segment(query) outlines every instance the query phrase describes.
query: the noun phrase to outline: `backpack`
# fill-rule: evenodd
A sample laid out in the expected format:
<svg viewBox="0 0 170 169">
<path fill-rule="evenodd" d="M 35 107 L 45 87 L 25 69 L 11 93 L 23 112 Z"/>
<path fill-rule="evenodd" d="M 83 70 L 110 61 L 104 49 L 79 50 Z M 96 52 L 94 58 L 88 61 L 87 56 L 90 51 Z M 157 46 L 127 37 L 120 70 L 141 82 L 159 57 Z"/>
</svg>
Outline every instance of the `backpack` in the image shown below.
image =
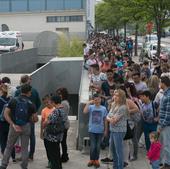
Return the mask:
<svg viewBox="0 0 170 169">
<path fill-rule="evenodd" d="M 4 111 L 7 106 L 8 105 L 6 100 L 4 100 L 1 96 L 0 99 L 4 104 L 0 115 L 0 120 L 1 122 L 5 122 L 6 121 L 4 115 Z"/>
<path fill-rule="evenodd" d="M 21 126 L 26 125 L 24 124 L 28 123 L 29 119 L 28 106 L 29 102 L 30 101 L 24 98 L 19 97 L 14 99 L 16 99 L 16 100 L 15 115 L 14 113 L 15 124 Z"/>
<path fill-rule="evenodd" d="M 53 113 L 57 113 L 58 114 L 57 121 L 56 119 L 55 123 L 51 123 L 47 125 L 46 130 L 47 133 L 52 135 L 56 135 L 62 133 L 63 133 L 66 128 L 65 125 L 65 121 L 62 115 L 62 113 L 60 109 L 55 109 Z"/>
</svg>

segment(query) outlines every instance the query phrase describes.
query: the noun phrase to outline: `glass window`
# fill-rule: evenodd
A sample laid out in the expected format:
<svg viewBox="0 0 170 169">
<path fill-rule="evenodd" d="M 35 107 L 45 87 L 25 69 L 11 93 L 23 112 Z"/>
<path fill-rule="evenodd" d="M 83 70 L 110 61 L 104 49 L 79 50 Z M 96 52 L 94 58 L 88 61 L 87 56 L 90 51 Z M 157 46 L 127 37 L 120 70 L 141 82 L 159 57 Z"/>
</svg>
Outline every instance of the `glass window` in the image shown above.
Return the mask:
<svg viewBox="0 0 170 169">
<path fill-rule="evenodd" d="M 55 16 L 48 16 L 47 18 L 47 22 L 56 22 L 56 20 Z"/>
<path fill-rule="evenodd" d="M 47 10 L 60 10 L 64 9 L 64 5 L 63 0 L 47 0 Z"/>
<path fill-rule="evenodd" d="M 68 22 L 70 21 L 70 17 L 69 16 L 65 16 L 65 21 Z"/>
<path fill-rule="evenodd" d="M 70 22 L 78 22 L 83 21 L 83 16 L 70 16 Z"/>
<path fill-rule="evenodd" d="M 0 3 L 0 12 L 9 12 L 9 0 L 1 0 Z"/>
<path fill-rule="evenodd" d="M 12 0 L 12 11 L 15 11 L 13 12 L 17 11 L 18 12 L 23 11 L 27 11 L 27 0 Z"/>
<path fill-rule="evenodd" d="M 60 16 L 60 22 L 65 22 L 65 17 L 64 16 Z"/>
<path fill-rule="evenodd" d="M 65 9 L 81 9 L 82 7 L 82 0 L 65 0 Z"/>
<path fill-rule="evenodd" d="M 29 10 L 32 11 L 41 11 L 45 10 L 45 0 L 29 0 Z"/>
</svg>

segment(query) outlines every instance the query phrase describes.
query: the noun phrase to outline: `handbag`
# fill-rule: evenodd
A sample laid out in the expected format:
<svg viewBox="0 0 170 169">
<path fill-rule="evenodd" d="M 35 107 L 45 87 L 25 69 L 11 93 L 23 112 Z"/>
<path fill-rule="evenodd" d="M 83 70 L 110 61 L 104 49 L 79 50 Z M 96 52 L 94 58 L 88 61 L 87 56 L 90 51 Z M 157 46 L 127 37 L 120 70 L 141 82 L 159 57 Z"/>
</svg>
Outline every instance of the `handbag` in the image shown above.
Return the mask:
<svg viewBox="0 0 170 169">
<path fill-rule="evenodd" d="M 125 135 L 124 140 L 132 139 L 134 134 L 134 129 L 131 129 L 130 125 L 129 124 L 128 119 L 127 122 L 127 130 Z"/>
</svg>

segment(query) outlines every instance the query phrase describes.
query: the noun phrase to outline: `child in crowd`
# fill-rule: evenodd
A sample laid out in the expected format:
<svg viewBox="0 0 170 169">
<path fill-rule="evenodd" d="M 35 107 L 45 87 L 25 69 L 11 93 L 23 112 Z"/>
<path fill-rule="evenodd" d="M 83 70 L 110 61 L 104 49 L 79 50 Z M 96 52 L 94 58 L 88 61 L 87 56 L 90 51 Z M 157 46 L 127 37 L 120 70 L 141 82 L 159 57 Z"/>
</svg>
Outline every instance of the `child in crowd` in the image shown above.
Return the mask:
<svg viewBox="0 0 170 169">
<path fill-rule="evenodd" d="M 152 169 L 159 169 L 160 165 L 160 157 L 161 145 L 159 141 L 158 140 L 158 134 L 157 132 L 153 132 L 148 136 L 150 136 L 150 140 L 151 144 L 150 148 L 147 154 L 147 157 L 150 161 L 151 166 L 152 164 Z"/>
<path fill-rule="evenodd" d="M 49 95 L 45 95 L 47 96 L 44 96 L 42 100 L 45 107 L 43 109 L 41 113 L 42 118 L 41 119 L 40 135 L 40 138 L 44 140 L 44 142 L 45 150 L 47 148 L 46 144 L 46 140 L 44 138 L 45 122 L 47 121 L 48 117 L 52 112 L 55 108 L 54 107 L 51 102 L 51 99 Z M 47 168 L 50 168 L 51 166 L 50 161 L 48 161 L 48 164 Z M 46 150 L 48 160 L 49 160 L 48 154 Z"/>
<path fill-rule="evenodd" d="M 103 135 L 103 134 L 106 135 L 107 127 L 107 123 L 106 119 L 107 111 L 105 107 L 101 105 L 101 99 L 99 95 L 100 94 L 95 93 L 93 96 L 93 100 L 90 100 L 86 105 L 83 111 L 85 113 L 89 113 L 89 130 L 88 128 L 90 139 L 90 160 L 88 163 L 88 167 L 95 166 L 96 168 L 100 167 L 99 159 L 100 151 L 100 147 Z"/>
</svg>

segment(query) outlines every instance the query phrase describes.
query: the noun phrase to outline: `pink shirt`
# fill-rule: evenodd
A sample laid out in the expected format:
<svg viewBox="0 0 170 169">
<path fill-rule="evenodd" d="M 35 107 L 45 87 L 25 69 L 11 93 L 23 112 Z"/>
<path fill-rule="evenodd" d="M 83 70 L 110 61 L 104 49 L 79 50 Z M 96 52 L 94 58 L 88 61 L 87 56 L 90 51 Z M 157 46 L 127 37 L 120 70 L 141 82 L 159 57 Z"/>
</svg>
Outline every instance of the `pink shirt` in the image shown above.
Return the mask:
<svg viewBox="0 0 170 169">
<path fill-rule="evenodd" d="M 160 155 L 161 147 L 162 147 L 159 141 L 156 142 L 151 144 L 150 148 L 147 154 L 149 160 L 152 161 L 159 160 L 160 159 Z"/>
</svg>

